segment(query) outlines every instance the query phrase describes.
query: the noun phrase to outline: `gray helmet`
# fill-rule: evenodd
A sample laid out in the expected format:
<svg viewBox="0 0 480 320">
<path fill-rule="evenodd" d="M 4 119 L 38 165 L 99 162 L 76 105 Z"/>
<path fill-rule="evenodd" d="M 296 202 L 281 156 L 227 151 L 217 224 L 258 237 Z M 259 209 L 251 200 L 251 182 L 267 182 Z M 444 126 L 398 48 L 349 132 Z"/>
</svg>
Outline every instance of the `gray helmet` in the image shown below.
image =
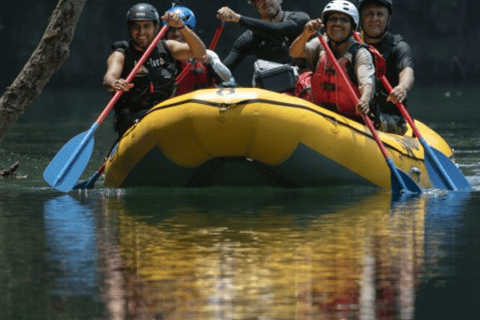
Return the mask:
<svg viewBox="0 0 480 320">
<path fill-rule="evenodd" d="M 390 11 L 389 12 L 391 16 L 393 12 L 393 0 L 360 0 L 358 7 L 359 11 L 361 11 L 363 6 L 369 3 L 374 3 L 383 6 L 388 7 L 386 8 Z"/>
<path fill-rule="evenodd" d="M 144 3 L 139 3 L 130 8 L 128 12 L 127 13 L 126 20 L 127 24 L 132 22 L 133 21 L 140 21 L 144 20 L 149 21 L 153 21 L 157 23 L 159 23 L 159 15 L 156 9 L 152 5 Z"/>
</svg>

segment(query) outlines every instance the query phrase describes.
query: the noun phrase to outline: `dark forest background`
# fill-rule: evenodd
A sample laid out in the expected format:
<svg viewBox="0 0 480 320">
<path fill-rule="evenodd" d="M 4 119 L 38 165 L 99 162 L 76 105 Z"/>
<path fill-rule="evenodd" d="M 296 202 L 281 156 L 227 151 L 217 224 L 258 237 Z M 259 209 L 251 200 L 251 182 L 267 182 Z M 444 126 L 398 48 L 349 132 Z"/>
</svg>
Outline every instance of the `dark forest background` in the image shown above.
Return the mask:
<svg viewBox="0 0 480 320">
<path fill-rule="evenodd" d="M 400 33 L 412 47 L 415 55 L 416 82 L 425 84 L 443 82 L 452 82 L 478 80 L 480 73 L 480 59 L 479 55 L 480 29 L 479 16 L 480 0 L 403 0 L 394 2 L 394 16 L 390 29 L 395 33 Z M 106 59 L 110 51 L 110 46 L 113 41 L 129 38 L 125 25 L 125 15 L 128 9 L 137 2 L 130 0 L 87 0 L 72 43 L 70 56 L 61 68 L 52 78 L 46 89 L 100 89 L 102 77 L 106 67 Z M 4 2 L 0 8 L 0 55 L 2 63 L 2 71 L 0 75 L 0 95 L 15 78 L 32 53 L 42 37 L 51 14 L 59 0 L 19 0 Z M 187 0 L 183 2 L 195 12 L 197 20 L 197 32 L 208 46 L 219 23 L 215 16 L 216 10 L 225 5 L 229 6 L 240 14 L 257 17 L 255 11 L 247 4 L 247 0 Z M 300 1 L 284 0 L 282 6 L 285 11 L 297 10 L 307 12 L 311 18 L 318 17 L 328 0 L 308 0 Z M 222 59 L 226 57 L 234 41 L 245 29 L 234 24 L 227 24 L 216 51 Z M 250 85 L 253 59 L 248 59 L 233 73 L 240 85 Z M 141 1 L 147 2 L 155 6 L 161 14 L 169 8 L 169 0 Z"/>
</svg>

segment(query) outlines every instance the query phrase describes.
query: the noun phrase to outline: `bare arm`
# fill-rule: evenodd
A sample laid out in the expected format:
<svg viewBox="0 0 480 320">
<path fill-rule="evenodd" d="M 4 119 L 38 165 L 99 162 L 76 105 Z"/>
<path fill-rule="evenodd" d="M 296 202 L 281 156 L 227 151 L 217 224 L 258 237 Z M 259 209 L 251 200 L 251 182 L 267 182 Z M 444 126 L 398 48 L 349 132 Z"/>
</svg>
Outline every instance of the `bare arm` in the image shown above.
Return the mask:
<svg viewBox="0 0 480 320">
<path fill-rule="evenodd" d="M 414 80 L 414 72 L 412 68 L 406 67 L 400 72 L 399 77 L 399 84 L 393 89 L 388 98 L 387 101 L 391 101 L 395 104 L 397 101 L 402 102 L 407 98 L 407 92 L 413 88 Z"/>
<path fill-rule="evenodd" d="M 370 84 L 366 84 L 360 88 L 361 96 L 359 100 L 359 104 L 357 105 L 358 111 L 362 113 L 367 114 L 370 112 L 370 101 L 372 100 L 374 93 L 374 86 Z"/>
<path fill-rule="evenodd" d="M 310 21 L 305 24 L 304 30 L 294 41 L 290 47 L 289 52 L 290 56 L 294 58 L 306 58 L 306 53 L 305 48 L 306 44 L 313 35 L 316 34 L 317 30 L 320 30 L 323 26 L 321 19 L 315 19 Z"/>
<path fill-rule="evenodd" d="M 359 112 L 366 114 L 370 113 L 370 103 L 373 98 L 374 94 L 375 82 L 375 68 L 373 63 L 373 59 L 370 53 L 365 49 L 360 49 L 357 54 L 356 63 L 356 71 L 359 90 L 361 94 L 357 108 Z"/>
<path fill-rule="evenodd" d="M 103 86 L 106 91 L 111 92 L 120 90 L 127 91 L 134 85 L 132 84 L 128 84 L 125 80 L 120 78 L 122 73 L 125 59 L 125 55 L 121 52 L 115 50 L 109 57 L 107 61 L 107 70 L 104 76 L 103 81 Z"/>
<path fill-rule="evenodd" d="M 165 43 L 169 51 L 172 55 L 174 59 L 179 60 L 187 59 L 191 58 L 200 59 L 206 55 L 206 48 L 204 44 L 200 38 L 192 31 L 186 27 L 180 30 L 181 34 L 185 40 L 186 43 L 181 43 L 177 41 L 173 40 L 166 40 Z"/>
</svg>

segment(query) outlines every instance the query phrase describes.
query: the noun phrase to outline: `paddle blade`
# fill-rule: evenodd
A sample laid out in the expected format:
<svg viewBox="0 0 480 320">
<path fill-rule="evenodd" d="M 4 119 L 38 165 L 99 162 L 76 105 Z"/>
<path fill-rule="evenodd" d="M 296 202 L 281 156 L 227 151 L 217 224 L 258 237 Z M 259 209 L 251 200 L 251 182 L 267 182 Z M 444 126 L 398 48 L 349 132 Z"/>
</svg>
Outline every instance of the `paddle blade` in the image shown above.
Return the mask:
<svg viewBox="0 0 480 320">
<path fill-rule="evenodd" d="M 401 170 L 400 171 L 397 167 L 395 172 L 391 169 L 391 180 L 392 190 L 394 194 L 409 193 L 419 193 L 417 194 L 423 193 L 421 189 L 418 185 L 411 177 Z"/>
<path fill-rule="evenodd" d="M 447 175 L 451 181 L 458 190 L 469 190 L 473 189 L 463 174 L 458 168 L 448 157 L 438 150 L 430 146 L 431 151 L 438 161 L 439 165 L 443 168 L 439 168 L 436 164 L 435 160 L 427 151 L 425 154 L 425 164 L 431 181 L 435 188 L 443 189 L 448 190 L 454 189 L 449 185 L 444 176 Z"/>
<path fill-rule="evenodd" d="M 45 181 L 52 187 L 62 192 L 67 192 L 71 190 L 82 174 L 86 167 L 93 151 L 94 141 L 93 135 L 89 135 L 89 132 L 83 132 L 73 138 L 66 144 L 62 148 L 53 159 L 45 170 L 43 176 Z M 84 141 L 85 137 L 88 140 Z"/>
</svg>

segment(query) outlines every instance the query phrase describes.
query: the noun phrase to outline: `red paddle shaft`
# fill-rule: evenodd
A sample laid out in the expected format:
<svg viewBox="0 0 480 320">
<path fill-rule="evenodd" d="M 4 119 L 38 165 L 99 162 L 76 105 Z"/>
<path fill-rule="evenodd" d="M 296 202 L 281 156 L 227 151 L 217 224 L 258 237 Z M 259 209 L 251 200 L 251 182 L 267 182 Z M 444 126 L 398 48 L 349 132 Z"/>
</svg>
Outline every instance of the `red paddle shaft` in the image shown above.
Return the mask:
<svg viewBox="0 0 480 320">
<path fill-rule="evenodd" d="M 219 39 L 223 31 L 224 27 L 224 22 L 222 22 L 220 26 L 219 25 L 215 33 L 211 43 L 209 47 L 210 50 L 214 51 L 216 48 L 218 44 Z"/>
<path fill-rule="evenodd" d="M 326 42 L 321 35 L 318 37 L 324 48 L 329 59 L 334 66 L 338 73 L 342 78 L 346 85 L 350 95 L 356 105 L 359 103 L 359 99 L 354 89 L 351 84 L 346 77 L 337 60 L 334 56 L 333 53 Z M 361 113 L 363 119 L 370 130 L 379 147 L 382 153 L 385 158 L 389 158 L 388 154 L 375 129 L 369 117 Z"/>
</svg>

